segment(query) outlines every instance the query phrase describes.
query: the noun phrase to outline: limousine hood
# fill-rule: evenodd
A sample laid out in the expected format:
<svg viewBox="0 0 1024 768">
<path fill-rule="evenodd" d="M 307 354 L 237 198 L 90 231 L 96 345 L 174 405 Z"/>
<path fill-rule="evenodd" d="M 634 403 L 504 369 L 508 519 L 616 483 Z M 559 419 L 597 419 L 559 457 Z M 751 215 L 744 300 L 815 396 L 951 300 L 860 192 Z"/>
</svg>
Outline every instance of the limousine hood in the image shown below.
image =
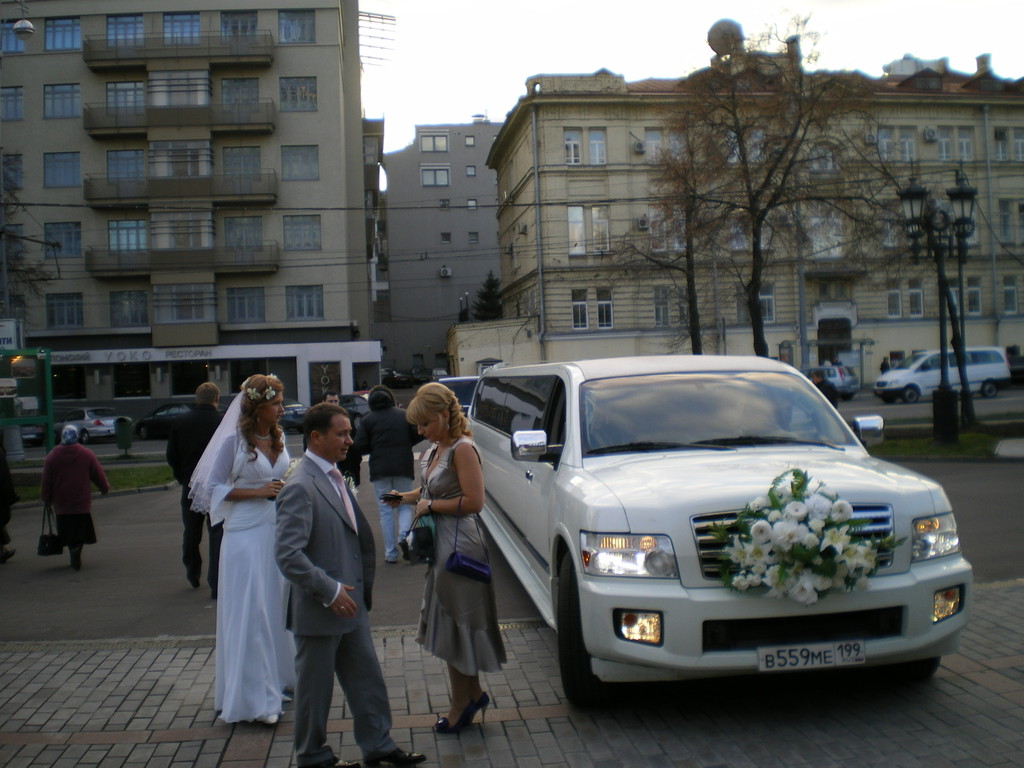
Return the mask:
<svg viewBox="0 0 1024 768">
<path fill-rule="evenodd" d="M 700 514 L 741 509 L 751 500 L 766 495 L 773 480 L 788 469 L 798 468 L 808 472 L 813 483 L 822 482 L 842 498 L 852 503 L 888 503 L 896 510 L 910 508 L 916 515 L 948 510 L 948 500 L 938 484 L 920 475 L 889 463 L 830 451 L 818 453 L 802 448 L 797 456 L 791 452 L 768 449 L 730 451 L 701 456 L 688 452 L 640 456 L 607 464 L 587 467 L 591 475 L 619 500 L 626 514 L 630 530 L 637 532 L 655 532 L 665 527 L 665 509 L 674 507 L 687 518 Z"/>
</svg>

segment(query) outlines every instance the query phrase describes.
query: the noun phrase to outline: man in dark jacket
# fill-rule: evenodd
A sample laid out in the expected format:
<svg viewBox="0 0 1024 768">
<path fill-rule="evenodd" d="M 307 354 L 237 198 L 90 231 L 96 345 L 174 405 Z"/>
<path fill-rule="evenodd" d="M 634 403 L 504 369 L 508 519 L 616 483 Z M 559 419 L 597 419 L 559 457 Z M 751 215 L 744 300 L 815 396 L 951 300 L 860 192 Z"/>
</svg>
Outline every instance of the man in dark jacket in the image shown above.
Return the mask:
<svg viewBox="0 0 1024 768">
<path fill-rule="evenodd" d="M 224 524 L 211 526 L 207 515 L 192 511 L 189 495 L 189 484 L 192 474 L 206 447 L 220 423 L 221 415 L 218 410 L 220 390 L 213 382 L 204 382 L 196 389 L 194 406 L 188 413 L 176 419 L 172 426 L 166 448 L 166 460 L 172 469 L 174 477 L 182 485 L 181 504 L 183 527 L 183 562 L 186 568 L 187 579 L 193 588 L 199 588 L 202 569 L 202 558 L 199 550 L 204 526 L 209 530 L 208 543 L 209 560 L 207 571 L 207 578 L 212 598 L 217 599 L 219 556 Z"/>
<path fill-rule="evenodd" d="M 420 440 L 416 427 L 406 421 L 405 412 L 397 407 L 393 393 L 384 384 L 371 388 L 368 399 L 371 412 L 360 419 L 353 448 L 361 455 L 369 455 L 369 475 L 377 498 L 384 541 L 384 553 L 387 564 L 397 562 L 400 547 L 404 559 L 409 559 L 405 538 L 411 525 L 412 508 L 405 504 L 395 509 L 379 499 L 390 490 L 402 492 L 411 490 L 414 474 L 412 449 Z M 396 543 L 396 510 L 397 514 L 397 548 Z"/>
<path fill-rule="evenodd" d="M 811 370 L 810 379 L 834 407 L 838 408 L 839 402 L 839 396 L 838 391 L 834 385 L 826 379 L 823 371 L 819 369 Z"/>
</svg>

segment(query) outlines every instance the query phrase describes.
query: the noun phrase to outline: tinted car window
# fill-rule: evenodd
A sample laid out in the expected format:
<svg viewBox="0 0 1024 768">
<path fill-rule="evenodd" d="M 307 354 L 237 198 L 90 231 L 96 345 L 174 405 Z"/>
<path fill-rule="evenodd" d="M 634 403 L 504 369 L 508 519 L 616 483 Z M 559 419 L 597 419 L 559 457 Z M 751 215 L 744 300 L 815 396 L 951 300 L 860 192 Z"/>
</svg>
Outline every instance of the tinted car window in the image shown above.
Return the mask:
<svg viewBox="0 0 1024 768">
<path fill-rule="evenodd" d="M 477 397 L 475 415 L 477 419 L 507 434 L 522 430 L 543 429 L 543 417 L 557 378 L 552 376 L 531 376 L 525 377 L 484 379 Z"/>
</svg>

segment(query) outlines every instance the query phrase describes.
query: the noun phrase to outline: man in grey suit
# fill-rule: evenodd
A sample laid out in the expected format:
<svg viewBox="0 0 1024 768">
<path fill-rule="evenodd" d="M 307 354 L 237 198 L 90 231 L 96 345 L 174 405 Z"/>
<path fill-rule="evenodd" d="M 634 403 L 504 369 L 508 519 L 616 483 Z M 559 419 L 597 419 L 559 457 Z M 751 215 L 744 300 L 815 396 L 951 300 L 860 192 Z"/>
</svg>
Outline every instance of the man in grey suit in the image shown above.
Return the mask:
<svg viewBox="0 0 1024 768">
<path fill-rule="evenodd" d="M 353 714 L 355 739 L 368 766 L 384 764 L 403 766 L 423 762 L 425 755 L 400 750 L 390 736 L 391 716 L 386 686 L 373 645 L 368 619 L 375 562 L 373 533 L 336 467 L 352 443 L 349 417 L 339 405 L 321 403 L 309 409 L 302 423 L 308 448 L 277 498 L 276 558 L 281 571 L 290 583 L 286 623 L 296 641 L 295 740 L 298 768 L 354 767 L 359 763 L 339 761 L 327 743 L 326 727 L 333 694 L 333 669 Z"/>
</svg>

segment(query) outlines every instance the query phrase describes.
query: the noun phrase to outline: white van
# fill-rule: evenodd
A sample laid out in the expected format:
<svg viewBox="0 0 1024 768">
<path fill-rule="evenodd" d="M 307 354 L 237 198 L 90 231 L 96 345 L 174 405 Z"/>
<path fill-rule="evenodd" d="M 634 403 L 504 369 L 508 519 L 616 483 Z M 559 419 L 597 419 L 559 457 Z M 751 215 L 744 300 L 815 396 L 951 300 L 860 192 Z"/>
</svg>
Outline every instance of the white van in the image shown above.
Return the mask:
<svg viewBox="0 0 1024 768">
<path fill-rule="evenodd" d="M 568 699 L 583 706 L 607 699 L 615 682 L 690 679 L 853 664 L 890 666 L 903 676 L 926 677 L 937 668 L 940 656 L 955 651 L 972 595 L 972 568 L 961 554 L 955 519 L 947 496 L 935 481 L 870 457 L 860 439 L 881 438 L 882 420 L 877 415 L 856 418 L 857 435 L 806 378 L 790 366 L 761 357 L 676 355 L 608 359 L 494 368 L 481 376 L 470 413 L 474 439 L 482 459 L 485 484 L 484 523 L 545 620 L 556 629 L 562 682 Z M 766 588 L 735 592 L 722 583 L 736 571 L 723 560 L 730 549 L 717 533 L 736 529 L 743 507 L 768 494 L 774 479 L 796 468 L 836 490 L 852 516 L 851 541 L 895 543 L 877 554 L 878 569 L 850 592 L 836 590 L 810 605 L 767 595 Z"/>
<path fill-rule="evenodd" d="M 940 354 L 938 350 L 930 350 L 914 354 L 895 367 L 884 373 L 877 379 L 873 390 L 875 395 L 889 404 L 899 398 L 908 403 L 915 403 L 923 397 L 930 396 L 940 383 Z M 999 389 L 1010 385 L 1010 370 L 1005 351 L 998 347 L 970 347 L 965 350 L 967 357 L 967 376 L 971 391 L 986 397 L 994 397 Z M 950 350 L 947 362 L 949 382 L 955 390 L 960 388 L 960 378 L 954 353 Z"/>
</svg>

